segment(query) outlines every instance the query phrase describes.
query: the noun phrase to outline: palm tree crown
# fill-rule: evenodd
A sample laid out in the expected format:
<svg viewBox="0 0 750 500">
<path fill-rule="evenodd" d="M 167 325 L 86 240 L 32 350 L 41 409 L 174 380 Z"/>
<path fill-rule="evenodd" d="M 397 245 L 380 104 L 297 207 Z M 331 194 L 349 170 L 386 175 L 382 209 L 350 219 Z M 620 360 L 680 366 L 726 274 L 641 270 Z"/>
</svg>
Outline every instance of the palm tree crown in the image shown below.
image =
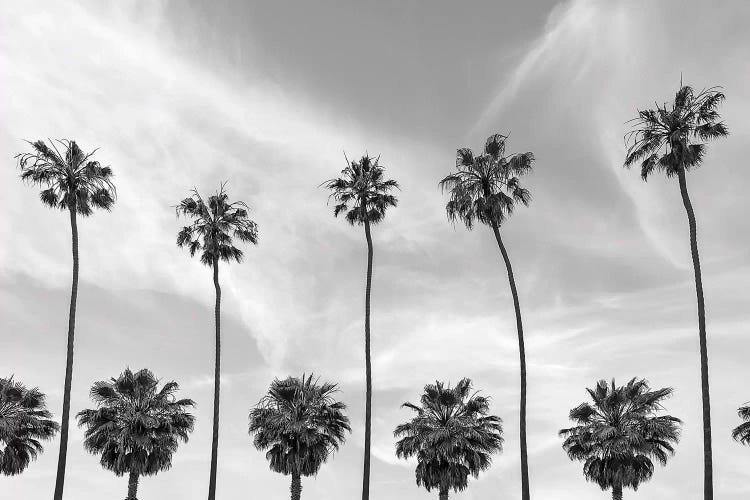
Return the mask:
<svg viewBox="0 0 750 500">
<path fill-rule="evenodd" d="M 181 247 L 187 247 L 192 257 L 201 250 L 200 261 L 208 267 L 221 260 L 228 262 L 232 260 L 240 262 L 243 256 L 243 252 L 232 244 L 234 236 L 242 241 L 257 244 L 258 240 L 258 229 L 256 223 L 248 218 L 248 206 L 242 201 L 230 202 L 223 183 L 219 191 L 209 197 L 206 203 L 197 190 L 193 190 L 192 196 L 182 200 L 176 208 L 177 214 L 193 219 L 191 224 L 185 227 L 178 233 L 177 245 Z"/>
<path fill-rule="evenodd" d="M 440 183 L 442 189 L 449 192 L 450 198 L 446 206 L 447 215 L 452 221 L 461 220 L 470 230 L 476 220 L 484 224 L 500 226 L 512 213 L 516 203 L 529 204 L 531 197 L 529 191 L 521 186 L 519 177 L 530 172 L 534 161 L 534 155 L 530 152 L 504 156 L 507 136 L 496 133 L 487 139 L 483 153 L 478 155 L 468 148 L 457 149 L 456 160 L 456 171 L 445 177 Z"/>
<path fill-rule="evenodd" d="M 689 86 L 681 86 L 671 104 L 656 105 L 655 109 L 641 110 L 633 121 L 633 129 L 625 136 L 629 147 L 624 166 L 629 167 L 640 162 L 641 176 L 645 181 L 655 170 L 664 172 L 668 177 L 676 176 L 681 169 L 687 171 L 701 164 L 705 151 L 705 141 L 725 137 L 729 132 L 716 109 L 726 97 L 716 86 L 697 93 Z"/>
<path fill-rule="evenodd" d="M 738 415 L 744 422 L 733 430 L 732 435 L 733 439 L 745 445 L 750 445 L 750 405 L 749 405 L 738 408 Z"/>
<path fill-rule="evenodd" d="M 609 385 L 603 380 L 599 381 L 595 389 L 587 389 L 594 404 L 584 403 L 570 411 L 570 419 L 576 423 L 575 427 L 561 430 L 560 435 L 565 438 L 563 446 L 570 459 L 584 462 L 584 476 L 604 489 L 612 488 L 614 492 L 628 486 L 636 490 L 639 485 L 652 477 L 654 470 L 653 459 L 665 466 L 669 456 L 674 454 L 673 445 L 679 441 L 681 420 L 669 415 L 656 415 L 663 409 L 662 402 L 672 394 L 673 390 L 669 388 L 650 391 L 647 381 L 634 378 L 624 386 L 616 386 L 614 380 Z"/>
<path fill-rule="evenodd" d="M 447 497 L 448 490 L 460 491 L 466 488 L 470 474 L 476 478 L 480 471 L 486 470 L 491 465 L 491 454 L 502 451 L 502 421 L 498 416 L 489 415 L 489 399 L 471 392 L 471 380 L 464 378 L 453 388 L 447 387 L 441 382 L 426 385 L 419 406 L 408 402 L 401 405 L 416 411 L 416 416 L 410 421 L 397 427 L 394 432 L 395 437 L 401 437 L 396 446 L 397 456 L 401 458 L 416 456 L 418 463 L 416 470 L 416 481 L 418 486 L 423 486 L 429 491 L 434 488 Z"/>
<path fill-rule="evenodd" d="M 396 180 L 384 179 L 384 167 L 379 164 L 379 158 L 372 158 L 366 155 L 358 161 L 347 161 L 347 167 L 341 171 L 341 177 L 329 180 L 322 184 L 332 191 L 330 196 L 335 200 L 334 216 L 344 213 L 346 220 L 352 225 L 356 224 L 360 225 L 367 221 L 373 225 L 383 220 L 388 207 L 395 207 L 399 201 L 390 191 L 400 188 Z"/>
<path fill-rule="evenodd" d="M 62 153 L 52 140 L 48 144 L 40 140 L 30 144 L 34 151 L 30 153 L 22 153 L 17 156 L 22 173 L 20 178 L 44 188 L 40 193 L 40 199 L 45 205 L 62 210 L 72 210 L 83 216 L 90 216 L 95 208 L 110 210 L 116 197 L 116 190 L 111 180 L 113 175 L 111 168 L 107 166 L 101 166 L 99 162 L 91 159 L 97 150 L 85 154 L 75 141 L 67 140 L 56 141 L 63 149 Z"/>
<path fill-rule="evenodd" d="M 52 414 L 46 408 L 45 395 L 35 388 L 29 390 L 22 384 L 15 381 L 11 378 L 0 378 L 0 474 L 7 475 L 17 475 L 24 471 L 28 466 L 43 450 L 41 441 L 52 439 L 59 429 L 59 425 L 50 419 Z"/>
<path fill-rule="evenodd" d="M 101 465 L 119 476 L 128 473 L 135 473 L 139 475 L 151 475 L 170 469 L 173 456 L 180 442 L 187 442 L 189 434 L 193 429 L 195 418 L 187 410 L 195 405 L 191 399 L 177 399 L 175 395 L 179 388 L 176 382 L 168 382 L 158 389 L 159 382 L 151 371 L 145 369 L 135 372 L 127 369 L 117 378 L 96 382 L 90 392 L 90 397 L 97 405 L 97 409 L 85 409 L 77 414 L 79 426 L 85 427 L 84 446 L 92 454 L 101 454 Z"/>
<path fill-rule="evenodd" d="M 267 450 L 266 456 L 271 470 L 285 475 L 296 474 L 307 476 L 315 474 L 333 451 L 338 450 L 345 440 L 345 433 L 351 431 L 348 417 L 343 413 L 347 405 L 334 399 L 334 395 L 337 391 L 337 385 L 330 383 L 318 384 L 311 374 L 305 378 L 304 374 L 301 378 L 289 377 L 284 380 L 274 380 L 268 392 L 251 412 L 249 416 L 249 434 L 254 436 L 254 446 L 260 450 Z"/>
</svg>

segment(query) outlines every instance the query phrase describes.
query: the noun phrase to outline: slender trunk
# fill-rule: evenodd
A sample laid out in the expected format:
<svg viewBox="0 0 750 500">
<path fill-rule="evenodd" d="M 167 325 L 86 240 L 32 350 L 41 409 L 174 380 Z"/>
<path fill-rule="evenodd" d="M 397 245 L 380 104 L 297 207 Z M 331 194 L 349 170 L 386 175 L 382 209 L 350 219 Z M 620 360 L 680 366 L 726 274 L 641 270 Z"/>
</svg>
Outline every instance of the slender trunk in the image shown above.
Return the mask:
<svg viewBox="0 0 750 500">
<path fill-rule="evenodd" d="M 139 474 L 136 472 L 130 472 L 129 476 L 128 485 L 128 495 L 126 500 L 137 500 L 137 493 L 139 478 Z"/>
<path fill-rule="evenodd" d="M 439 494 L 439 500 L 448 500 L 449 496 L 449 489 L 446 487 L 440 487 Z"/>
<path fill-rule="evenodd" d="M 302 487 L 301 482 L 301 477 L 299 473 L 293 473 L 292 476 L 291 489 L 290 487 L 291 495 L 291 500 L 300 500 L 301 496 Z"/>
<path fill-rule="evenodd" d="M 365 233 L 367 242 L 368 252 L 366 283 L 365 310 L 365 354 L 366 376 L 366 394 L 365 427 L 364 458 L 363 475 L 362 500 L 369 500 L 370 457 L 371 437 L 371 410 L 372 390 L 371 367 L 370 338 L 370 307 L 371 287 L 373 256 L 373 248 L 370 230 L 369 220 L 365 219 Z"/>
<path fill-rule="evenodd" d="M 680 190 L 683 202 L 688 218 L 690 234 L 690 240 L 697 300 L 700 353 L 703 430 L 704 460 L 704 500 L 713 500 L 712 462 L 712 447 L 710 405 L 709 378 L 704 298 L 697 241 L 697 232 L 695 216 L 688 193 L 684 169 L 679 169 L 678 175 Z"/>
<path fill-rule="evenodd" d="M 520 364 L 520 448 L 521 472 L 522 500 L 529 500 L 530 498 L 526 429 L 526 395 L 527 391 L 526 376 L 526 368 L 525 349 L 521 313 L 517 291 L 513 272 L 510 260 L 501 238 L 497 224 L 492 223 L 492 228 L 502 255 L 506 267 L 515 310 L 519 350 Z"/>
<path fill-rule="evenodd" d="M 69 430 L 70 408 L 74 347 L 74 338 L 79 269 L 78 240 L 77 220 L 74 207 L 69 208 L 72 237 L 73 272 L 69 313 L 69 317 L 66 362 L 62 418 L 61 423 L 60 444 L 54 496 L 54 500 L 62 500 L 64 485 L 67 456 L 67 447 Z"/>
<path fill-rule="evenodd" d="M 622 500 L 623 498 L 623 490 L 621 485 L 617 484 L 613 486 L 612 493 L 612 499 L 615 500 Z"/>
<path fill-rule="evenodd" d="M 216 492 L 217 468 L 218 442 L 219 434 L 219 413 L 220 391 L 220 358 L 221 348 L 220 325 L 220 314 L 221 290 L 219 280 L 218 258 L 214 258 L 213 263 L 213 279 L 215 290 L 215 361 L 214 384 L 213 417 L 213 426 L 209 485 L 208 500 L 215 500 Z"/>
</svg>

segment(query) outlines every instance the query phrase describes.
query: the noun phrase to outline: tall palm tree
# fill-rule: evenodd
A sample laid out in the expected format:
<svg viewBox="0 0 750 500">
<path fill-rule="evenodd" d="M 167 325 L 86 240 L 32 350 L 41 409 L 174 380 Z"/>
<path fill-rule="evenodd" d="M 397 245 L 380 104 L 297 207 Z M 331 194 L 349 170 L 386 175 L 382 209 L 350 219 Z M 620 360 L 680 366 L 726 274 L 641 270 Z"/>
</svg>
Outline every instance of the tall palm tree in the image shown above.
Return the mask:
<svg viewBox="0 0 750 500">
<path fill-rule="evenodd" d="M 418 463 L 415 473 L 417 486 L 424 486 L 427 491 L 438 489 L 440 500 L 447 500 L 451 487 L 456 493 L 467 488 L 469 476 L 478 477 L 479 472 L 486 470 L 491 465 L 491 454 L 502 451 L 502 422 L 500 418 L 489 414 L 489 399 L 471 392 L 472 384 L 470 379 L 464 378 L 453 389 L 439 381 L 425 386 L 420 405 L 405 402 L 402 406 L 412 409 L 417 414 L 411 421 L 397 426 L 393 436 L 402 438 L 396 443 L 396 452 L 399 459 L 416 456 Z"/>
<path fill-rule="evenodd" d="M 217 468 L 219 421 L 221 341 L 220 322 L 221 289 L 219 279 L 219 262 L 242 262 L 243 252 L 235 246 L 233 238 L 254 244 L 258 242 L 258 229 L 256 223 L 248 218 L 248 205 L 241 201 L 230 202 L 223 183 L 219 190 L 205 201 L 195 188 L 191 196 L 182 200 L 176 208 L 177 215 L 182 215 L 191 220 L 190 224 L 178 232 L 177 245 L 188 249 L 192 258 L 199 251 L 201 263 L 212 268 L 215 293 L 215 358 L 212 444 L 208 500 L 215 500 Z"/>
<path fill-rule="evenodd" d="M 17 475 L 24 471 L 29 465 L 44 450 L 41 442 L 51 439 L 59 430 L 59 425 L 50 419 L 52 415 L 46 408 L 46 396 L 36 388 L 28 389 L 22 384 L 15 381 L 11 378 L 0 378 L 0 474 L 7 475 Z"/>
<path fill-rule="evenodd" d="M 334 217 L 344 213 L 346 219 L 350 224 L 364 226 L 365 236 L 367 244 L 367 266 L 365 296 L 365 353 L 366 387 L 365 430 L 362 500 L 369 500 L 369 493 L 372 403 L 372 386 L 370 340 L 370 305 L 373 259 L 373 247 L 371 235 L 371 226 L 384 220 L 386 210 L 397 205 L 397 198 L 390 193 L 399 187 L 397 181 L 384 178 L 384 167 L 379 164 L 379 158 L 373 158 L 365 155 L 358 161 L 347 161 L 347 166 L 341 173 L 341 177 L 326 181 L 322 184 L 332 192 L 329 197 L 335 200 Z"/>
<path fill-rule="evenodd" d="M 587 389 L 594 404 L 583 403 L 570 411 L 570 419 L 576 423 L 575 427 L 561 430 L 560 435 L 565 438 L 562 446 L 571 460 L 584 461 L 583 471 L 586 479 L 599 485 L 603 490 L 612 489 L 612 500 L 622 500 L 624 487 L 629 487 L 637 490 L 640 484 L 650 479 L 654 471 L 654 459 L 665 466 L 669 456 L 674 454 L 673 445 L 679 441 L 681 420 L 669 415 L 656 415 L 663 410 L 662 402 L 673 393 L 671 387 L 651 391 L 646 380 L 631 379 L 625 386 L 616 386 L 613 379 L 610 386 L 604 380 L 600 380 L 595 389 Z"/>
<path fill-rule="evenodd" d="M 733 430 L 732 435 L 733 439 L 745 445 L 750 445 L 750 403 L 749 405 L 738 408 L 738 415 L 744 422 Z"/>
<path fill-rule="evenodd" d="M 477 155 L 469 148 L 457 149 L 455 171 L 440 181 L 441 190 L 449 192 L 449 200 L 446 206 L 447 217 L 453 222 L 460 219 L 470 231 L 477 221 L 488 226 L 492 229 L 506 268 L 515 311 L 520 363 L 520 453 L 522 500 L 529 500 L 530 495 L 526 430 L 526 402 L 527 394 L 525 349 L 521 311 L 512 265 L 500 233 L 500 227 L 512 214 L 517 203 L 528 205 L 531 198 L 529 191 L 521 186 L 519 177 L 531 172 L 534 159 L 533 153 L 529 152 L 505 156 L 507 135 L 494 134 L 487 139 L 483 153 Z"/>
<path fill-rule="evenodd" d="M 79 426 L 85 427 L 84 446 L 89 453 L 102 455 L 100 461 L 103 468 L 113 471 L 117 476 L 129 474 L 127 500 L 137 500 L 137 490 L 140 476 L 153 475 L 171 468 L 173 455 L 176 451 L 180 442 L 187 442 L 194 425 L 194 416 L 186 411 L 195 405 L 191 399 L 177 399 L 178 383 L 171 381 L 158 388 L 159 381 L 150 370 L 143 369 L 134 373 L 128 368 L 119 377 L 104 381 L 95 382 L 90 391 L 91 399 L 97 404 L 97 408 L 83 410 L 77 414 Z"/>
<path fill-rule="evenodd" d="M 33 151 L 17 155 L 22 180 L 44 188 L 40 193 L 40 198 L 43 204 L 69 213 L 72 238 L 73 271 L 68 323 L 67 350 L 61 428 L 61 438 L 54 495 L 54 500 L 61 500 L 63 496 L 69 427 L 75 328 L 79 266 L 77 217 L 89 217 L 95 209 L 104 209 L 109 211 L 114 204 L 116 193 L 112 180 L 113 174 L 110 167 L 103 166 L 92 158 L 96 150 L 86 153 L 72 140 L 49 141 L 49 143 L 39 140 L 30 144 Z"/>
<path fill-rule="evenodd" d="M 704 500 L 713 500 L 711 425 L 708 358 L 704 298 L 697 239 L 696 221 L 686 182 L 686 173 L 702 164 L 706 149 L 706 141 L 728 136 L 728 130 L 716 110 L 725 97 L 716 86 L 696 93 L 690 86 L 681 86 L 671 104 L 656 105 L 655 109 L 641 110 L 633 121 L 633 128 L 626 136 L 628 148 L 625 164 L 627 168 L 639 162 L 642 178 L 645 182 L 654 171 L 663 172 L 668 178 L 677 177 L 683 204 L 687 214 L 697 300 L 701 376 L 704 458 Z"/>
<path fill-rule="evenodd" d="M 289 377 L 284 380 L 274 380 L 268 392 L 249 414 L 249 434 L 254 437 L 254 445 L 258 450 L 265 451 L 271 471 L 291 476 L 291 500 L 300 500 L 302 487 L 301 476 L 315 475 L 328 458 L 345 440 L 345 433 L 351 430 L 348 417 L 343 413 L 347 406 L 334 398 L 337 388 L 336 384 L 326 383 L 320 384 L 310 375 L 305 378 L 304 374 L 301 378 Z"/>
</svg>

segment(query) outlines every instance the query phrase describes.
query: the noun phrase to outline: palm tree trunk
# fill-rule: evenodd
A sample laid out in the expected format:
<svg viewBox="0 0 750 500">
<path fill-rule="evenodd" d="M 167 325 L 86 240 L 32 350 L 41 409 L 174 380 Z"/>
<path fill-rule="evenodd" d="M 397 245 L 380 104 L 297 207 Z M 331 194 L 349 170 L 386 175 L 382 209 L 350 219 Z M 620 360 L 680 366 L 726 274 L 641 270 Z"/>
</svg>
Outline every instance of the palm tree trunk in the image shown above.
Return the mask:
<svg viewBox="0 0 750 500">
<path fill-rule="evenodd" d="M 301 482 L 301 477 L 299 473 L 293 473 L 292 476 L 291 489 L 290 487 L 291 495 L 291 500 L 300 500 L 301 496 L 302 487 Z"/>
<path fill-rule="evenodd" d="M 365 217 L 365 233 L 367 242 L 368 252 L 366 283 L 365 310 L 365 353 L 366 375 L 366 395 L 365 428 L 364 457 L 363 474 L 362 500 L 369 500 L 370 457 L 371 439 L 371 410 L 372 390 L 371 367 L 370 338 L 370 309 L 371 287 L 373 256 L 373 246 L 371 237 L 369 220 Z"/>
<path fill-rule="evenodd" d="M 137 500 L 137 493 L 139 478 L 139 474 L 136 472 L 130 472 L 129 476 L 128 485 L 128 495 L 126 500 Z"/>
<path fill-rule="evenodd" d="M 527 390 L 526 379 L 526 368 L 525 349 L 521 313 L 517 291 L 513 272 L 510 260 L 501 238 L 497 224 L 493 223 L 492 228 L 503 258 L 506 267 L 515 310 L 519 350 L 520 364 L 520 447 L 521 469 L 522 500 L 530 500 L 530 495 L 528 465 L 526 429 L 526 394 Z"/>
<path fill-rule="evenodd" d="M 449 496 L 449 489 L 446 487 L 441 487 L 439 491 L 439 500 L 448 500 Z"/>
<path fill-rule="evenodd" d="M 688 218 L 690 234 L 690 241 L 694 272 L 695 285 L 697 298 L 700 354 L 702 404 L 704 457 L 704 500 L 713 500 L 712 461 L 712 449 L 709 378 L 704 298 L 697 241 L 697 230 L 695 217 L 687 188 L 684 169 L 679 169 L 678 175 L 680 190 L 683 202 Z"/>
<path fill-rule="evenodd" d="M 617 484 L 613 486 L 612 495 L 612 499 L 615 500 L 622 500 L 623 498 L 623 490 L 621 485 Z"/>
<path fill-rule="evenodd" d="M 70 408 L 74 347 L 74 339 L 79 270 L 78 235 L 75 207 L 69 207 L 72 239 L 73 272 L 69 313 L 65 379 L 62 417 L 61 424 L 60 443 L 54 496 L 54 500 L 62 500 L 64 485 L 67 456 L 67 447 L 69 430 Z"/>
<path fill-rule="evenodd" d="M 221 349 L 220 326 L 220 314 L 221 290 L 219 280 L 218 258 L 214 258 L 213 265 L 213 279 L 215 290 L 215 361 L 214 384 L 213 417 L 213 426 L 209 485 L 208 500 L 215 500 L 216 492 L 217 468 L 218 442 L 219 434 L 219 413 L 220 391 L 220 357 Z"/>
</svg>

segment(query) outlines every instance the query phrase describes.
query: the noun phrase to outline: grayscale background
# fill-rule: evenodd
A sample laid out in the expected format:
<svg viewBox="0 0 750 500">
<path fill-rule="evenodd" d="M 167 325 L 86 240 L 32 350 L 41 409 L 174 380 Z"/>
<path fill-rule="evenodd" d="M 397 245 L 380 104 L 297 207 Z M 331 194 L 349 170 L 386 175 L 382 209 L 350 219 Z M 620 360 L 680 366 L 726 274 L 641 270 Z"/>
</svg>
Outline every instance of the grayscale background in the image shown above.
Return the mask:
<svg viewBox="0 0 750 500">
<path fill-rule="evenodd" d="M 71 265 L 67 215 L 42 207 L 36 190 L 22 185 L 13 155 L 27 149 L 24 139 L 71 137 L 114 169 L 119 198 L 111 214 L 97 214 L 79 224 L 81 268 L 72 413 L 90 405 L 87 394 L 92 382 L 117 375 L 126 367 L 152 369 L 159 378 L 179 381 L 182 395 L 198 401 L 196 430 L 176 454 L 172 470 L 141 481 L 141 499 L 201 498 L 207 490 L 213 374 L 213 292 L 210 271 L 174 244 L 179 222 L 172 207 L 194 187 L 208 192 L 227 179 L 231 197 L 247 200 L 260 227 L 260 246 L 246 249 L 246 262 L 222 270 L 224 292 L 222 409 L 218 498 L 287 498 L 288 479 L 271 471 L 247 434 L 247 415 L 273 378 L 312 372 L 340 384 L 355 432 L 315 478 L 303 480 L 305 499 L 348 500 L 360 495 L 364 405 L 363 313 L 366 248 L 362 231 L 334 218 L 319 184 L 344 168 L 343 155 L 380 154 L 388 175 L 402 183 L 401 202 L 374 231 L 373 336 L 374 396 L 372 498 L 378 500 L 428 499 L 437 495 L 415 487 L 413 463 L 396 460 L 392 429 L 411 415 L 398 405 L 417 398 L 425 382 L 472 377 L 505 422 L 506 450 L 457 500 L 518 497 L 518 342 L 507 278 L 490 230 L 481 226 L 470 232 L 447 221 L 437 182 L 452 169 L 456 147 L 480 148 L 491 132 L 510 133 L 509 152 L 534 151 L 538 161 L 526 184 L 534 196 L 530 208 L 520 208 L 504 229 L 519 288 L 525 323 L 529 377 L 529 457 L 534 498 L 590 500 L 607 498 L 564 453 L 556 431 L 568 425 L 567 415 L 599 378 L 646 377 L 655 386 L 676 388 L 666 408 L 686 423 L 676 456 L 632 497 L 642 499 L 698 499 L 703 486 L 697 322 L 687 225 L 676 182 L 657 175 L 644 185 L 637 172 L 623 169 L 625 123 L 641 108 L 672 99 L 682 78 L 696 88 L 722 84 L 728 99 L 720 110 L 732 136 L 711 146 L 703 167 L 688 177 L 697 217 L 707 307 L 717 499 L 737 500 L 750 498 L 750 450 L 731 441 L 737 407 L 749 400 L 750 236 L 747 151 L 750 134 L 750 1 L 566 1 L 190 2 L 68 2 L 6 1 L 0 4 L 0 372 L 46 391 L 55 419 L 60 417 Z M 81 446 L 82 432 L 74 427 L 69 445 L 66 499 L 120 498 L 127 480 L 104 470 Z M 58 439 L 23 475 L 0 480 L 3 499 L 48 499 L 53 489 Z"/>
</svg>

